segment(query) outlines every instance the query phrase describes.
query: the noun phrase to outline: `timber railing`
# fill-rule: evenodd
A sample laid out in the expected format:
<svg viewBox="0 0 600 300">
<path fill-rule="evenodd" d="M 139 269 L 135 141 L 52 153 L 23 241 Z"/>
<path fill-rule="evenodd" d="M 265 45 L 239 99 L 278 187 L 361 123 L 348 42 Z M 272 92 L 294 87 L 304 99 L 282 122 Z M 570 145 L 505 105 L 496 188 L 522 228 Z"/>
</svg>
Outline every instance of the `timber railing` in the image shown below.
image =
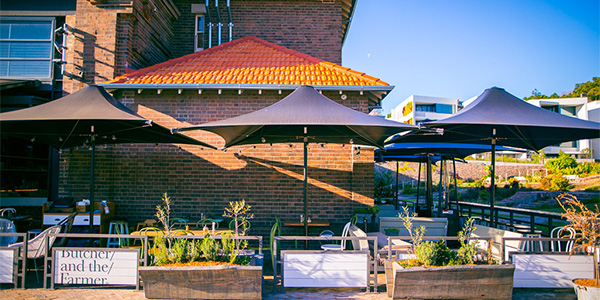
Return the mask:
<svg viewBox="0 0 600 300">
<path fill-rule="evenodd" d="M 568 223 L 562 217 L 560 213 L 555 213 L 526 209 L 498 206 L 494 207 L 494 224 L 497 224 L 496 227 L 502 227 L 513 228 L 520 232 L 525 231 L 532 233 L 540 230 L 543 235 L 548 236 L 553 228 L 564 226 Z M 490 206 L 486 204 L 481 204 L 465 202 L 458 202 L 458 209 L 460 217 L 471 217 L 480 222 L 490 223 Z"/>
</svg>

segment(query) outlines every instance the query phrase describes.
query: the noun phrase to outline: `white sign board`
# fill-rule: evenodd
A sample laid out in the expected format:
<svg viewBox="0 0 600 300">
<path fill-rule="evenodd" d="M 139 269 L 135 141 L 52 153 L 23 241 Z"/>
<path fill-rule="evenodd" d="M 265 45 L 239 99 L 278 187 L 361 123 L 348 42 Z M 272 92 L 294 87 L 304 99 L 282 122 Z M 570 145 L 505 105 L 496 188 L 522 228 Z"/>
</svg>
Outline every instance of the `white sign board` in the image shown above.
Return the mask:
<svg viewBox="0 0 600 300">
<path fill-rule="evenodd" d="M 55 248 L 54 251 L 54 284 L 61 284 L 86 285 L 136 285 L 138 277 L 138 262 L 139 250 L 133 249 L 82 248 Z"/>
<path fill-rule="evenodd" d="M 513 254 L 513 263 L 515 267 L 513 286 L 516 288 L 569 288 L 573 287 L 572 280 L 576 278 L 594 278 L 593 257 L 585 255 L 551 254 Z"/>
<path fill-rule="evenodd" d="M 363 251 L 352 253 L 355 251 L 345 251 L 341 252 L 337 251 L 324 252 L 310 251 L 282 251 L 283 259 L 283 283 L 285 287 L 367 287 L 369 282 L 369 253 Z"/>
<path fill-rule="evenodd" d="M 13 283 L 14 273 L 14 267 L 15 249 L 0 249 L 0 283 Z"/>
</svg>

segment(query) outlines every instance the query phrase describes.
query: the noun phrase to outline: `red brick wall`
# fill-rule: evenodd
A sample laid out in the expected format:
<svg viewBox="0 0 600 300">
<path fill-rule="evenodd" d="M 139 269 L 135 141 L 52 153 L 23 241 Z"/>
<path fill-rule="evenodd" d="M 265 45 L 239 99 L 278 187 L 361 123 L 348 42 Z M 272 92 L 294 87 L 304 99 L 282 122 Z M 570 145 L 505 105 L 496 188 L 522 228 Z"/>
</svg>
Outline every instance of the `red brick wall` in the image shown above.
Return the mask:
<svg viewBox="0 0 600 300">
<path fill-rule="evenodd" d="M 276 215 L 283 219 L 298 218 L 303 212 L 303 150 L 301 144 L 265 145 L 232 147 L 225 152 L 196 146 L 152 145 L 116 145 L 98 149 L 96 155 L 96 200 L 107 200 L 116 202 L 117 215 L 125 217 L 133 223 L 152 217 L 163 193 L 168 192 L 174 199 L 173 214 L 178 217 L 198 217 L 202 212 L 212 217 L 219 217 L 229 201 L 245 199 L 251 206 L 256 218 L 252 222 L 252 234 L 267 235 Z M 308 196 L 309 215 L 316 219 L 328 219 L 338 230 L 346 223 L 356 208 L 373 204 L 373 152 L 362 148 L 359 155 L 350 145 L 327 145 L 309 144 L 309 179 Z M 180 96 L 176 90 L 165 90 L 159 95 L 153 90 L 145 90 L 140 94 L 130 91 L 116 95 L 122 102 L 136 109 L 139 114 L 169 127 L 179 127 L 227 118 L 257 110 L 284 98 L 290 92 L 264 91 L 261 96 L 255 91 L 246 90 L 240 95 L 235 91 L 223 91 L 221 95 L 214 91 L 204 90 L 200 96 L 195 90 L 183 91 Z M 89 179 L 89 149 L 80 149 L 62 153 L 60 193 L 78 198 L 86 198 L 88 194 L 87 186 Z M 342 104 L 366 111 L 367 98 L 356 93 L 347 93 L 348 97 Z M 200 131 L 188 133 L 220 148 L 224 141 L 216 135 Z M 339 99 L 339 93 L 324 94 L 333 99 Z"/>
<path fill-rule="evenodd" d="M 140 68 L 150 66 L 172 58 L 173 39 L 174 35 L 172 22 L 178 17 L 168 12 L 163 1 L 154 1 L 152 5 L 158 5 L 155 12 L 149 1 L 139 0 L 108 0 L 95 6 L 86 0 L 77 0 L 76 16 L 67 16 L 67 23 L 74 27 L 73 34 L 68 37 L 68 53 L 66 71 L 71 72 L 72 76 L 66 76 L 63 89 L 67 93 L 75 92 L 86 84 L 101 83 L 123 74 L 127 66 L 133 68 Z"/>
<path fill-rule="evenodd" d="M 337 64 L 341 64 L 342 34 L 342 19 L 341 2 L 324 3 L 320 0 L 263 0 L 259 1 L 231 0 L 231 12 L 233 25 L 233 39 L 249 36 L 255 36 L 273 43 Z M 177 35 L 175 39 L 174 56 L 179 57 L 193 52 L 195 17 L 191 12 L 191 3 L 205 3 L 192 0 L 174 0 L 182 15 L 175 24 L 175 31 Z M 226 7 L 226 1 L 222 0 L 219 4 L 219 10 L 222 24 L 222 42 L 228 42 L 228 17 Z M 217 21 L 214 5 L 214 0 L 210 0 L 213 23 Z M 216 24 L 213 28 L 213 46 L 217 45 L 217 27 Z M 205 38 L 205 48 L 208 48 L 208 31 L 207 26 Z"/>
</svg>

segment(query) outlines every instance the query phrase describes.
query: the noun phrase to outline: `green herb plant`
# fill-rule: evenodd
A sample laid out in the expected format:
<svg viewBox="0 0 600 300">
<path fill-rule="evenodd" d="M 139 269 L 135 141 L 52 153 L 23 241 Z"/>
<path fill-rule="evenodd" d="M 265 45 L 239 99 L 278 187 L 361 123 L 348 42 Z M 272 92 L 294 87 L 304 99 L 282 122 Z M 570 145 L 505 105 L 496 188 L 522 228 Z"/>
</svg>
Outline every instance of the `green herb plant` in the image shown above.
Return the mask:
<svg viewBox="0 0 600 300">
<path fill-rule="evenodd" d="M 208 234 L 202 239 L 188 239 L 183 235 L 177 236 L 181 231 L 174 230 L 170 222 L 171 199 L 166 192 L 162 197 L 163 205 L 158 205 L 156 215 L 163 227 L 163 235 L 156 236 L 151 251 L 151 263 L 157 266 L 174 263 L 184 263 L 198 261 L 228 262 L 232 264 L 247 265 L 250 260 L 249 256 L 239 256 L 239 251 L 245 249 L 247 243 L 241 244 L 232 238 L 232 233 L 226 232 L 219 241 Z M 244 200 L 236 202 L 231 202 L 229 209 L 249 227 L 248 219 L 253 216 L 249 211 L 250 206 L 245 205 Z M 247 230 L 239 230 L 240 234 L 245 234 Z"/>
<path fill-rule="evenodd" d="M 444 240 L 435 241 L 423 241 L 423 236 L 426 231 L 423 226 L 416 228 L 413 227 L 414 214 L 410 213 L 406 207 L 399 215 L 411 237 L 412 247 L 409 251 L 415 258 L 398 262 L 404 267 L 421 266 L 445 266 L 471 264 L 479 264 L 486 263 L 491 264 L 495 263 L 488 252 L 487 261 L 479 260 L 476 245 L 470 242 L 469 238 L 474 230 L 473 219 L 469 218 L 462 229 L 458 234 L 460 246 L 459 250 L 452 250 L 448 248 Z"/>
</svg>

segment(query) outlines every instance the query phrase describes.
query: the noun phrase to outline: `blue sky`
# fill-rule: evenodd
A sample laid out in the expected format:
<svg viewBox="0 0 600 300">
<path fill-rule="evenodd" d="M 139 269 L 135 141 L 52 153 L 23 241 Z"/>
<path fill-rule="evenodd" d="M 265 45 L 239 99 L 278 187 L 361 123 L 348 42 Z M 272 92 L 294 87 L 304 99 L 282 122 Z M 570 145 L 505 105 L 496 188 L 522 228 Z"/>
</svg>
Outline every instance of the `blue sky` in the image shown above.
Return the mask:
<svg viewBox="0 0 600 300">
<path fill-rule="evenodd" d="M 499 86 L 518 97 L 530 96 L 534 88 L 547 95 L 572 91 L 575 84 L 591 80 L 595 76 L 600 76 L 600 0 L 560 0 L 554 1 L 524 0 L 425 0 L 421 1 L 405 0 L 358 0 L 350 31 L 343 48 L 342 65 L 381 79 L 396 87 L 384 100 L 383 107 L 386 114 L 394 107 L 412 94 L 417 95 L 456 98 L 463 101 L 479 94 L 489 87 Z"/>
</svg>

